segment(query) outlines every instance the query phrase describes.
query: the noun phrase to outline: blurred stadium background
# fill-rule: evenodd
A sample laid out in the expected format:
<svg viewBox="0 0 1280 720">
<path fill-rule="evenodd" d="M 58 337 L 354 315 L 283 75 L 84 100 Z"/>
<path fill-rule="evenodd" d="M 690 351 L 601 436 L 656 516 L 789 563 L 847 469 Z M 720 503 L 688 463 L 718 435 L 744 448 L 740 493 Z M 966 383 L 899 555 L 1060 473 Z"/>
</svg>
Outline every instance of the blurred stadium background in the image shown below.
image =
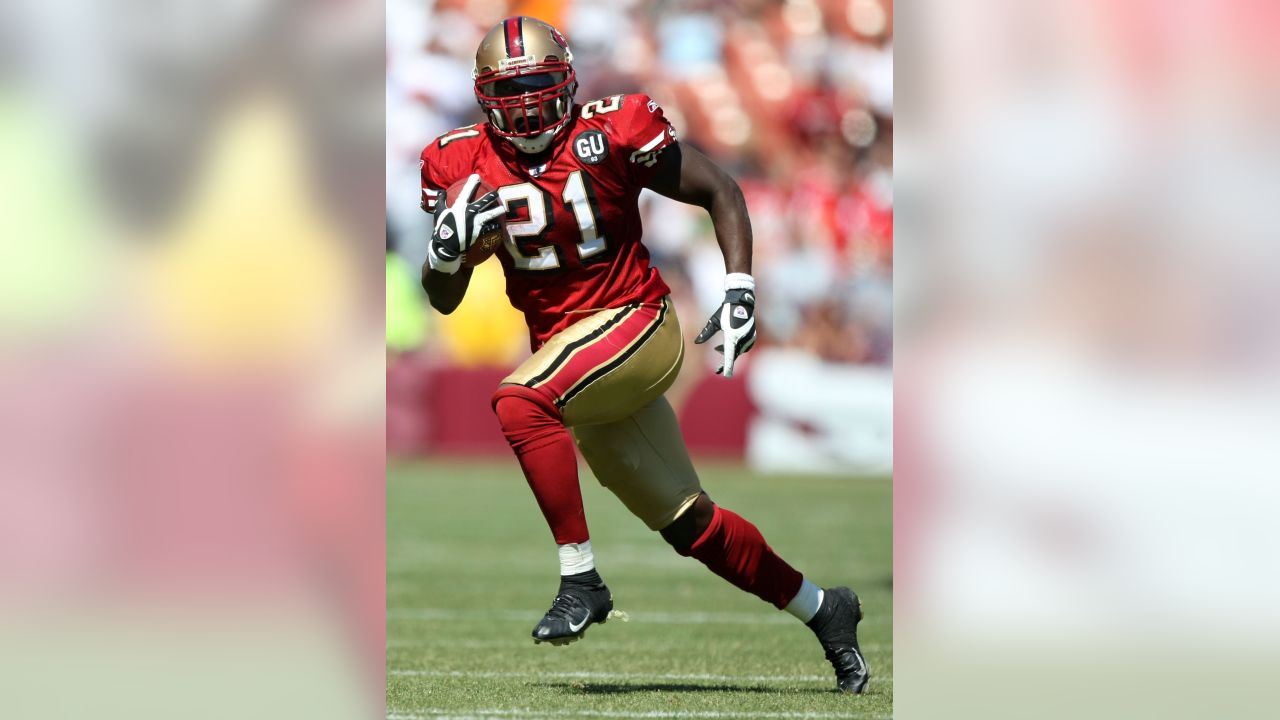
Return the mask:
<svg viewBox="0 0 1280 720">
<path fill-rule="evenodd" d="M 0 402 L 0 718 L 142 718 L 197 717 L 346 719 L 382 715 L 384 628 L 384 468 L 381 259 L 376 250 L 384 219 L 382 192 L 384 13 L 380 3 L 20 1 L 0 5 Z"/>
<path fill-rule="evenodd" d="M 418 154 L 427 142 L 450 129 L 482 120 L 470 84 L 474 50 L 484 32 L 500 18 L 517 13 L 542 18 L 564 31 L 576 56 L 581 101 L 623 92 L 644 92 L 659 100 L 681 136 L 730 170 L 744 188 L 755 231 L 755 274 L 759 282 L 761 339 L 741 370 L 745 383 L 714 379 L 714 354 L 694 347 L 691 340 L 722 296 L 723 263 L 706 212 L 646 193 L 642 198 L 645 243 L 673 292 L 690 352 L 678 384 L 670 393 L 694 452 L 747 460 L 755 469 L 843 473 L 885 473 L 891 469 L 893 62 L 893 14 L 888 0 L 797 0 L 726 3 L 708 1 L 390 0 L 387 5 L 387 440 L 389 455 L 509 453 L 482 398 L 530 351 L 522 318 L 506 303 L 500 266 L 494 261 L 479 267 L 462 308 L 447 318 L 429 310 L 418 281 L 431 221 L 419 208 Z"/>
<path fill-rule="evenodd" d="M 419 145 L 446 100 L 467 111 L 469 88 L 410 104 L 386 94 L 386 76 L 466 84 L 463 75 L 408 73 L 404 58 L 457 64 L 471 48 L 420 50 L 435 6 L 399 4 L 372 2 L 19 0 L 0 7 L 0 455 L 0 718 L 330 718 L 383 717 L 383 353 L 379 258 L 373 249 L 383 229 L 384 116 L 419 115 L 423 131 L 390 133 Z M 1280 583 L 1276 578 L 1280 405 L 1276 188 L 1280 177 L 1278 4 L 1269 0 L 970 0 L 920 0 L 887 21 L 901 65 L 896 195 L 910 199 L 905 260 L 895 264 L 898 455 L 895 471 L 895 716 L 906 718 L 1272 718 L 1280 656 Z M 799 57 L 825 42 L 865 50 L 845 19 L 877 16 L 871 5 L 739 4 L 735 26 L 763 26 L 798 84 Z M 644 22 L 638 66 L 659 75 L 655 22 Z M 685 114 L 685 137 L 698 138 L 696 114 L 653 82 L 647 90 Z M 406 323 L 425 337 L 420 354 L 443 353 L 443 327 Z M 673 14 L 649 5 L 613 21 Z M 753 205 L 762 252 L 767 241 L 759 205 Z M 588 36 L 567 22 L 581 53 Z M 851 493 L 869 484 L 825 483 Z M 414 181 L 385 184 L 413 194 Z M 747 357 L 759 371 L 766 348 Z M 414 505 L 404 526 L 418 533 Z"/>
</svg>

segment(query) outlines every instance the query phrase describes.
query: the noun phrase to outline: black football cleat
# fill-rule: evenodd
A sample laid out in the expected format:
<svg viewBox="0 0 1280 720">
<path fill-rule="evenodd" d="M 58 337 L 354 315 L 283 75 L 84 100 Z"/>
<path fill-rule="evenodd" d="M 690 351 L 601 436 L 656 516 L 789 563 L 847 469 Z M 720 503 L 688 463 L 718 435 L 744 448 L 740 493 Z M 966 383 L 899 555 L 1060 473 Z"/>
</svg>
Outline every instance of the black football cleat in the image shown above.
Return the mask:
<svg viewBox="0 0 1280 720">
<path fill-rule="evenodd" d="M 807 624 L 817 636 L 835 672 L 838 691 L 859 694 L 865 690 L 870 676 L 869 668 L 860 650 L 856 634 L 857 625 L 862 618 L 860 602 L 856 594 L 846 586 L 824 589 L 823 601 L 817 613 Z"/>
<path fill-rule="evenodd" d="M 595 623 L 604 624 L 613 608 L 611 593 L 594 571 L 590 571 L 590 580 L 574 576 L 562 577 L 560 589 L 547 613 L 535 627 L 532 636 L 536 644 L 547 643 L 559 646 L 569 644 L 583 637 L 587 628 Z"/>
</svg>

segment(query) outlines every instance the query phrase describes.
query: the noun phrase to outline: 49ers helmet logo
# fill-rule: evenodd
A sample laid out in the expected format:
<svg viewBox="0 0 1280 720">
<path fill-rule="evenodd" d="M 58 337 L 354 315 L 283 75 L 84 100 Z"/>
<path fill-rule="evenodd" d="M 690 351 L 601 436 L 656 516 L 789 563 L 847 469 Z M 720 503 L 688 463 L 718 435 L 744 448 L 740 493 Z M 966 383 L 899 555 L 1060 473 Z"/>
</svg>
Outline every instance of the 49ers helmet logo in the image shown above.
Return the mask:
<svg viewBox="0 0 1280 720">
<path fill-rule="evenodd" d="M 598 130 L 586 130 L 575 137 L 572 144 L 575 155 L 584 163 L 594 165 L 601 163 L 606 159 L 608 152 L 608 143 L 604 133 Z"/>
<path fill-rule="evenodd" d="M 568 50 L 568 44 L 566 40 L 560 32 L 554 28 L 551 28 L 550 33 L 552 40 L 558 45 L 565 50 Z"/>
</svg>

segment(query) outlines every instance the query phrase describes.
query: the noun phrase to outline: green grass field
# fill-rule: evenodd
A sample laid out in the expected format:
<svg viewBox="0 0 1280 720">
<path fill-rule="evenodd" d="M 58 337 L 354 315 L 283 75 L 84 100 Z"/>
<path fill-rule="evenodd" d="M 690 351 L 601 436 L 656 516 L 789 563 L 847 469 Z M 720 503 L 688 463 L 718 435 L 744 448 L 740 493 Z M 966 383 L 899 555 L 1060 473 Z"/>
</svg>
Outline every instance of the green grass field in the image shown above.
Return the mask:
<svg viewBox="0 0 1280 720">
<path fill-rule="evenodd" d="M 387 480 L 387 716 L 396 720 L 447 717 L 492 718 L 889 718 L 892 712 L 891 484 L 889 480 L 755 475 L 731 466 L 698 463 L 703 482 L 713 499 L 756 523 L 774 548 L 819 585 L 849 584 L 860 594 L 866 615 L 858 634 L 873 675 L 866 695 L 836 695 L 832 673 L 811 633 L 796 620 L 717 578 L 696 561 L 678 556 L 635 518 L 584 469 L 583 489 L 598 567 L 613 593 L 616 607 L 631 618 L 591 627 L 584 639 L 567 647 L 535 646 L 528 633 L 549 605 L 558 585 L 558 566 L 552 540 L 514 459 L 480 463 L 403 463 L 391 466 Z"/>
</svg>

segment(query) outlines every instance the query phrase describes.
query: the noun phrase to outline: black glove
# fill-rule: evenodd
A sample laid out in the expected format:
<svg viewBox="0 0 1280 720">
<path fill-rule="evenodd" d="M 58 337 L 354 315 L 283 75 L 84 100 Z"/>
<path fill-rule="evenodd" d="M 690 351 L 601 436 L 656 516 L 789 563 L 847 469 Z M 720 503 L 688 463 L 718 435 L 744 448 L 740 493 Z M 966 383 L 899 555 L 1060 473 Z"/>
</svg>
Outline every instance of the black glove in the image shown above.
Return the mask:
<svg viewBox="0 0 1280 720">
<path fill-rule="evenodd" d="M 732 273 L 725 277 L 726 296 L 721 306 L 710 318 L 695 340 L 695 344 L 703 344 L 719 331 L 723 332 L 723 344 L 715 348 L 723 353 L 723 362 L 716 372 L 728 378 L 732 376 L 736 358 L 750 350 L 754 345 L 756 337 L 754 314 L 755 299 L 754 294 L 754 279 L 745 273 Z"/>
<path fill-rule="evenodd" d="M 506 211 L 495 190 L 472 200 L 480 182 L 479 174 L 471 174 L 452 206 L 446 205 L 446 192 L 439 193 L 434 210 L 434 226 L 429 251 L 429 261 L 432 269 L 450 274 L 458 271 L 461 256 L 481 236 L 497 228 L 498 218 Z"/>
</svg>

